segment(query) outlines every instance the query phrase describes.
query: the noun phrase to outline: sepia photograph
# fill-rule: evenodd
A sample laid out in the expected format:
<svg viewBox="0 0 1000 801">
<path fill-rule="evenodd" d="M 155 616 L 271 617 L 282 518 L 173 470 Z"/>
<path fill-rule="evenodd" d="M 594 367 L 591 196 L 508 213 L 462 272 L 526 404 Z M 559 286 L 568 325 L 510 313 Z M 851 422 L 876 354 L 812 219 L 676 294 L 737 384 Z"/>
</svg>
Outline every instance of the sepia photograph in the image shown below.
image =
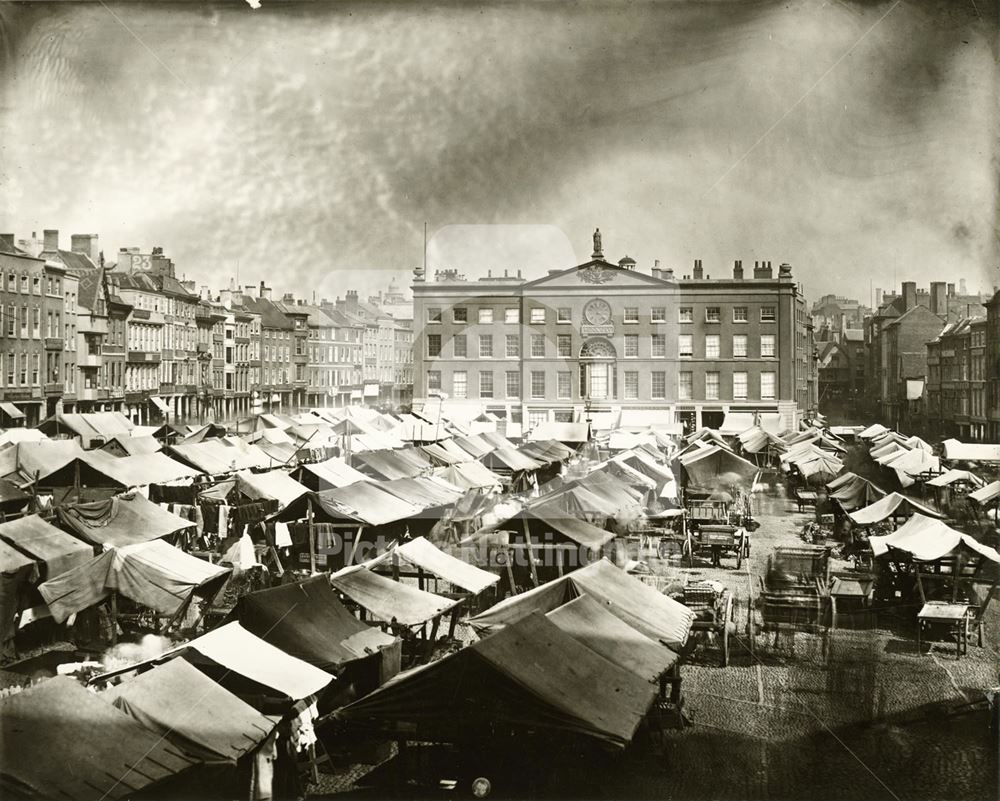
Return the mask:
<svg viewBox="0 0 1000 801">
<path fill-rule="evenodd" d="M 1000 797 L 1000 0 L 0 0 L 0 797 L 6 801 L 460 801 L 997 801 Z"/>
</svg>

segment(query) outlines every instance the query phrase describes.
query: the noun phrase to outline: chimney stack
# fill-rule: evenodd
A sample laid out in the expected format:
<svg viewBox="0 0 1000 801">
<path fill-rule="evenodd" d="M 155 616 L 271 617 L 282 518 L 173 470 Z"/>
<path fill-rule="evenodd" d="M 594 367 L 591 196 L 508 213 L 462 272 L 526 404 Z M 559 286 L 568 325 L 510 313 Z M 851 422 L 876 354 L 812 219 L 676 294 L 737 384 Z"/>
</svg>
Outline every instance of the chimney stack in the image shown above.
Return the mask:
<svg viewBox="0 0 1000 801">
<path fill-rule="evenodd" d="M 258 288 L 256 285 L 245 285 L 243 294 L 248 297 L 253 298 L 257 298 L 258 296 L 257 292 Z"/>
<path fill-rule="evenodd" d="M 356 290 L 347 290 L 345 298 L 345 304 L 348 311 L 357 312 L 358 308 L 358 294 Z"/>
<path fill-rule="evenodd" d="M 951 298 L 955 296 L 955 283 L 947 283 L 947 297 Z"/>
<path fill-rule="evenodd" d="M 734 262 L 733 275 L 734 280 L 743 280 L 744 276 L 742 262 L 741 260 L 735 260 Z"/>
<path fill-rule="evenodd" d="M 88 256 L 95 265 L 99 263 L 100 257 L 99 238 L 97 234 L 71 234 L 71 251 Z"/>
<path fill-rule="evenodd" d="M 938 316 L 947 317 L 947 286 L 946 282 L 931 282 L 930 287 L 930 311 Z"/>
<path fill-rule="evenodd" d="M 693 277 L 695 280 L 699 280 L 703 278 L 703 274 L 702 261 L 699 259 L 694 260 Z"/>
<path fill-rule="evenodd" d="M 261 280 L 259 288 L 259 298 L 270 301 L 272 296 L 272 288 L 265 286 L 265 282 Z"/>
<path fill-rule="evenodd" d="M 963 296 L 967 295 L 967 287 L 965 278 L 961 278 L 959 282 L 959 295 Z"/>
<path fill-rule="evenodd" d="M 672 268 L 668 268 L 665 270 L 661 270 L 661 279 L 668 281 L 674 281 L 674 273 Z"/>
<path fill-rule="evenodd" d="M 760 280 L 765 279 L 771 279 L 772 275 L 771 266 L 769 261 L 760 261 L 759 263 L 755 261 L 754 272 L 754 279 Z"/>
<path fill-rule="evenodd" d="M 43 229 L 44 251 L 54 251 L 58 250 L 59 244 L 59 234 L 58 229 Z"/>
<path fill-rule="evenodd" d="M 904 303 L 904 311 L 908 311 L 917 305 L 917 291 L 916 282 L 909 281 L 902 283 L 902 292 Z"/>
</svg>

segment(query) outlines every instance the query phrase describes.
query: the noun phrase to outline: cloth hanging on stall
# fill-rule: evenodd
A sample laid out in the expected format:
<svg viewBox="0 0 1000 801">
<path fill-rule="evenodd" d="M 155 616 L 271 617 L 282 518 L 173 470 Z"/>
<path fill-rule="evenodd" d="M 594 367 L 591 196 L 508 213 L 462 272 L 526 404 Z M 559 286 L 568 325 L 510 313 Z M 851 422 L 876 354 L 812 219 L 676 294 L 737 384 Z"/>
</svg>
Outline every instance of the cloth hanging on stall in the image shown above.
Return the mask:
<svg viewBox="0 0 1000 801">
<path fill-rule="evenodd" d="M 276 511 L 276 502 L 272 501 L 256 501 L 233 507 L 236 520 L 240 523 L 257 523 L 265 519 L 274 511 Z"/>
<path fill-rule="evenodd" d="M 280 521 L 274 524 L 275 535 L 274 537 L 275 547 L 282 548 L 291 547 L 293 543 L 290 533 L 288 524 Z"/>
<path fill-rule="evenodd" d="M 252 776 L 250 801 L 270 801 L 273 797 L 274 764 L 277 757 L 277 732 L 275 731 L 267 738 L 254 755 L 252 763 Z"/>
<path fill-rule="evenodd" d="M 159 503 L 178 503 L 193 504 L 197 502 L 197 496 L 199 489 L 199 485 L 191 484 L 180 486 L 156 484 L 151 484 L 149 487 L 149 499 L 154 502 Z"/>
<path fill-rule="evenodd" d="M 224 504 L 219 506 L 218 510 L 217 525 L 217 531 L 220 537 L 224 538 L 228 537 L 230 533 L 229 529 L 230 507 Z"/>
<path fill-rule="evenodd" d="M 290 719 L 290 741 L 296 752 L 302 752 L 315 745 L 317 740 L 314 728 L 314 722 L 318 717 L 318 711 L 315 696 L 311 696 L 296 702 L 292 710 L 298 712 Z"/>
</svg>

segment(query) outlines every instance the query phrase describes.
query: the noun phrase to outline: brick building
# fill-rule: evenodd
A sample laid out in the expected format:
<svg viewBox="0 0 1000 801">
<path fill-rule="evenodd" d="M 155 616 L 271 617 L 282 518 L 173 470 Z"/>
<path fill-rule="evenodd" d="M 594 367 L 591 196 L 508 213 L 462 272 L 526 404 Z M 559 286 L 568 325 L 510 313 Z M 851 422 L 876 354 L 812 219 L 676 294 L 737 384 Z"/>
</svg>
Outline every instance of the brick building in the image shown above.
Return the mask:
<svg viewBox="0 0 1000 801">
<path fill-rule="evenodd" d="M 414 406 L 425 405 L 430 397 L 447 397 L 450 403 L 480 408 L 533 425 L 545 420 L 580 421 L 591 413 L 629 409 L 663 410 L 689 426 L 719 425 L 727 411 L 781 412 L 786 426 L 795 427 L 801 414 L 816 407 L 816 377 L 812 326 L 800 288 L 785 264 L 775 276 L 769 262 L 756 263 L 752 276 L 744 276 L 742 262 L 736 262 L 731 276 L 712 279 L 697 260 L 690 275 L 676 277 L 672 270 L 654 267 L 650 274 L 640 272 L 627 256 L 616 265 L 604 260 L 599 233 L 595 233 L 594 254 L 586 263 L 530 281 L 511 275 L 468 281 L 453 271 L 438 272 L 431 282 L 417 269 L 414 284 Z"/>
<path fill-rule="evenodd" d="M 21 252 L 13 243 L 13 235 L 5 235 L 0 244 L 0 377 L 0 427 L 23 425 L 33 426 L 54 412 L 66 388 L 64 381 L 68 368 L 75 360 L 75 298 L 78 281 L 59 264 Z M 75 375 L 70 368 L 68 375 Z"/>
</svg>

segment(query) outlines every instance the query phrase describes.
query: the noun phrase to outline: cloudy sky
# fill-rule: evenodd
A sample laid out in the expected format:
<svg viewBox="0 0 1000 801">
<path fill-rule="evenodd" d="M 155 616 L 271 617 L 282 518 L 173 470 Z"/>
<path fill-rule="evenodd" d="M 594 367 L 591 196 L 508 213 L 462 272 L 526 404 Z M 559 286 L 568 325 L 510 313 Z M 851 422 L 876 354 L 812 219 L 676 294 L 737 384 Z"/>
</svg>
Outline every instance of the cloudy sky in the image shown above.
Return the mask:
<svg viewBox="0 0 1000 801">
<path fill-rule="evenodd" d="M 998 285 L 998 148 L 997 4 L 988 0 L 890 0 L 883 2 L 802 0 L 474 5 L 294 4 L 264 0 L 256 11 L 246 3 L 43 3 L 0 6 L 0 228 L 22 235 L 58 227 L 68 248 L 70 232 L 98 232 L 109 260 L 120 246 L 163 246 L 185 275 L 217 287 L 239 268 L 241 283 L 267 281 L 279 290 L 336 296 L 350 286 L 372 292 L 422 261 L 424 222 L 428 223 L 430 268 L 455 267 L 470 277 L 505 268 L 533 276 L 589 258 L 591 231 L 600 225 L 608 258 L 629 254 L 647 271 L 655 258 L 683 273 L 699 257 L 710 275 L 730 271 L 733 259 L 790 262 L 811 297 L 831 290 L 869 300 L 869 287 L 965 276 L 971 288 Z"/>
</svg>

